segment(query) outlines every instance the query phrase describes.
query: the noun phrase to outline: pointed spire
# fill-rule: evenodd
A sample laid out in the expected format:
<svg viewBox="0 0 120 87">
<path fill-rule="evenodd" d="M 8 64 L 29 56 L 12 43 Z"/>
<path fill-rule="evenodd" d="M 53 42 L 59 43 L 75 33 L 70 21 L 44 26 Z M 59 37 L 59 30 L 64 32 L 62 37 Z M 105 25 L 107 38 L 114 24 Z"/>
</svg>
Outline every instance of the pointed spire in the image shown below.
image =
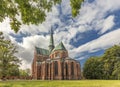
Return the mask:
<svg viewBox="0 0 120 87">
<path fill-rule="evenodd" d="M 54 48 L 54 44 L 53 31 L 51 27 L 50 34 L 50 38 L 49 49 L 50 53 Z"/>
<path fill-rule="evenodd" d="M 50 32 L 52 35 L 53 33 L 53 29 L 51 27 Z"/>
<path fill-rule="evenodd" d="M 50 41 L 49 45 L 54 45 L 53 33 L 53 30 L 51 28 L 50 33 L 51 33 L 50 36 Z"/>
</svg>

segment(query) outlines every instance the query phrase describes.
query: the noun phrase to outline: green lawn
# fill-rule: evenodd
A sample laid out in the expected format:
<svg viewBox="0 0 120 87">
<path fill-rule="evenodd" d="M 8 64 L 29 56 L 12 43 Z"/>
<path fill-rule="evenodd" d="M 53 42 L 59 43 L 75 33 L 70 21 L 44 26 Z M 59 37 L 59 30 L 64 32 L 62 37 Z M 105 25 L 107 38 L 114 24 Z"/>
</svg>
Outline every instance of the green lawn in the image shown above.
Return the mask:
<svg viewBox="0 0 120 87">
<path fill-rule="evenodd" d="M 74 80 L 72 81 L 73 80 L 69 80 L 67 81 L 68 80 L 60 81 L 62 80 L 57 81 L 53 80 L 55 81 L 41 81 L 37 80 L 39 81 L 1 81 L 0 83 L 0 87 L 120 87 L 120 81 L 118 80 Z"/>
</svg>

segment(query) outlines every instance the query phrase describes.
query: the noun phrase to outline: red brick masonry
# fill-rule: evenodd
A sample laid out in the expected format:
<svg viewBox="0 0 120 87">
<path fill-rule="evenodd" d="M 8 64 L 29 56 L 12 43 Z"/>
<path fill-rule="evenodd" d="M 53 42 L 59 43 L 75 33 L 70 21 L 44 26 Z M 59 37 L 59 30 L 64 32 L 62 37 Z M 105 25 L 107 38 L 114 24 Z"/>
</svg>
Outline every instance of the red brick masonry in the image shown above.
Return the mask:
<svg viewBox="0 0 120 87">
<path fill-rule="evenodd" d="M 48 56 L 43 55 L 39 54 L 37 54 L 36 50 L 34 53 L 34 57 L 32 65 L 32 77 L 33 79 L 48 80 L 76 80 L 81 79 L 81 72 L 80 63 L 77 61 L 73 59 L 68 57 L 68 52 L 66 51 L 60 50 L 58 50 L 52 53 Z"/>
</svg>

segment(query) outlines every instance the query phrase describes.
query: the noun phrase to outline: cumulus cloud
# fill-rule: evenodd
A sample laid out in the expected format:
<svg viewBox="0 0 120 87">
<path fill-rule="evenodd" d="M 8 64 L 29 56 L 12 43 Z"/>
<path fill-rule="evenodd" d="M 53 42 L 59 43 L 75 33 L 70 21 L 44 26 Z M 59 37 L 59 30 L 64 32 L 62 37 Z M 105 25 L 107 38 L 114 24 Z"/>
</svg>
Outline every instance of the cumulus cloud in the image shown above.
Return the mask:
<svg viewBox="0 0 120 87">
<path fill-rule="evenodd" d="M 98 38 L 83 45 L 78 47 L 79 48 L 75 48 L 71 51 L 72 55 L 77 55 L 77 56 L 82 54 L 84 52 L 89 52 L 90 53 L 95 52 L 100 50 L 104 50 L 109 47 L 114 46 L 112 45 L 119 44 L 120 42 L 120 38 L 119 40 L 120 36 L 119 33 L 120 35 L 120 29 L 116 29 L 118 30 L 115 30 L 102 36 Z"/>
<path fill-rule="evenodd" d="M 87 1 L 83 4 L 81 9 L 80 10 L 80 15 L 78 16 L 76 21 L 78 21 L 74 24 L 77 26 L 80 25 L 79 27 L 79 31 L 81 32 L 85 32 L 90 30 L 94 30 L 92 29 L 99 31 L 99 34 L 102 34 L 111 29 L 114 25 L 114 15 L 110 15 L 110 16 L 106 18 L 106 17 L 108 14 L 117 10 L 120 9 L 120 4 L 119 2 L 118 4 L 119 0 L 105 0 L 107 1 L 101 0 L 96 0 L 91 3 L 88 3 Z M 81 27 L 82 25 L 82 29 Z"/>
<path fill-rule="evenodd" d="M 5 18 L 5 20 L 1 23 L 0 21 L 0 31 L 7 33 L 7 34 L 11 32 L 13 33 L 13 29 L 12 31 L 9 24 L 10 22 L 9 18 Z"/>
<path fill-rule="evenodd" d="M 100 32 L 101 33 L 103 33 L 111 29 L 113 29 L 111 28 L 115 25 L 114 20 L 114 16 L 110 16 L 106 18 L 103 23 L 103 27 Z"/>
<path fill-rule="evenodd" d="M 102 0 L 96 0 L 95 4 L 96 3 L 103 11 L 111 11 L 118 10 L 120 7 L 120 5 L 119 0 L 106 0 L 105 2 Z"/>
<path fill-rule="evenodd" d="M 21 33 L 20 32 L 27 34 L 26 33 L 32 34 L 30 35 L 34 35 L 45 32 L 49 32 L 50 28 L 51 30 L 51 26 L 52 26 L 56 23 L 60 25 L 60 19 L 58 18 L 59 12 L 56 6 L 53 6 L 52 11 L 53 12 L 48 13 L 46 18 L 46 22 L 45 20 L 42 24 L 36 25 L 22 25 L 22 26 L 19 32 L 17 33 Z"/>
<path fill-rule="evenodd" d="M 35 46 L 42 48 L 44 48 L 48 49 L 48 43 L 49 45 L 48 41 L 49 43 L 49 37 L 47 36 L 45 37 L 41 35 L 37 35 L 33 36 L 25 37 L 24 36 L 23 41 L 22 43 L 18 43 L 19 51 L 17 55 L 22 61 L 23 64 L 26 64 L 26 67 L 23 67 L 21 68 L 25 68 L 28 67 L 26 68 L 30 68 L 30 66 L 32 62 L 34 55 L 34 50 Z"/>
</svg>

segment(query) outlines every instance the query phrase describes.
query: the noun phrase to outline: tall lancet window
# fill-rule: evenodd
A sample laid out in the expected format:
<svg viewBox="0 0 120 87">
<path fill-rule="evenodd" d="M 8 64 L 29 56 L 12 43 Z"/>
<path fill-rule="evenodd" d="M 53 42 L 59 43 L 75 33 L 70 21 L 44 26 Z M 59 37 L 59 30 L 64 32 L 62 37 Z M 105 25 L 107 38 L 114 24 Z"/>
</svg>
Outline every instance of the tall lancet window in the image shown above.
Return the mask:
<svg viewBox="0 0 120 87">
<path fill-rule="evenodd" d="M 46 74 L 48 77 L 49 71 L 49 64 L 47 62 L 46 69 Z"/>
<path fill-rule="evenodd" d="M 71 75 L 74 75 L 74 63 L 72 61 L 71 66 Z"/>
<path fill-rule="evenodd" d="M 59 75 L 58 74 L 58 62 L 56 60 L 54 64 L 55 76 Z"/>
<path fill-rule="evenodd" d="M 66 76 L 68 76 L 68 67 L 67 63 L 65 63 L 66 71 Z"/>
</svg>

